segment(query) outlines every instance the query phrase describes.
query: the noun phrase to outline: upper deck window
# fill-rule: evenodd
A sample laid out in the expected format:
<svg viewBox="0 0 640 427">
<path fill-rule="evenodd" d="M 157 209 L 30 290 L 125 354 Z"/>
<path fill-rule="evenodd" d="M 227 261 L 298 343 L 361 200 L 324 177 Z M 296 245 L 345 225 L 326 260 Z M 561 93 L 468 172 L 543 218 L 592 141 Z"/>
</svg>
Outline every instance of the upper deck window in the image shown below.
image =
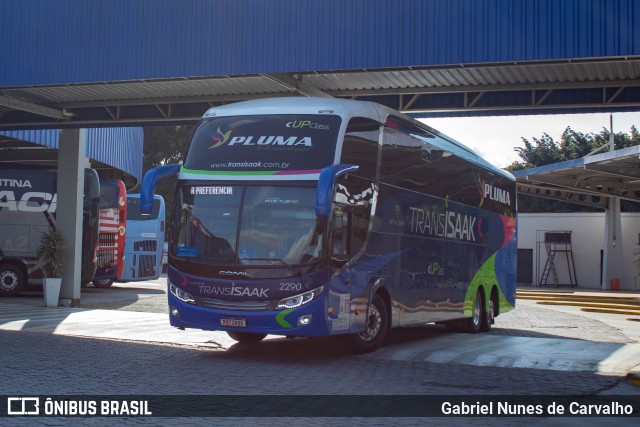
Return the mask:
<svg viewBox="0 0 640 427">
<path fill-rule="evenodd" d="M 352 174 L 372 180 L 376 180 L 379 147 L 378 143 L 380 128 L 380 124 L 376 121 L 364 118 L 357 117 L 350 120 L 347 127 L 344 139 L 341 156 L 340 163 L 358 165 L 359 169 Z"/>
<path fill-rule="evenodd" d="M 219 173 L 240 171 L 249 173 L 272 174 L 318 173 L 321 169 L 333 163 L 337 137 L 341 121 L 340 117 L 332 115 L 319 115 L 276 114 L 268 115 L 217 117 L 202 122 L 195 132 L 185 160 L 185 167 L 192 170 L 215 171 Z"/>
</svg>

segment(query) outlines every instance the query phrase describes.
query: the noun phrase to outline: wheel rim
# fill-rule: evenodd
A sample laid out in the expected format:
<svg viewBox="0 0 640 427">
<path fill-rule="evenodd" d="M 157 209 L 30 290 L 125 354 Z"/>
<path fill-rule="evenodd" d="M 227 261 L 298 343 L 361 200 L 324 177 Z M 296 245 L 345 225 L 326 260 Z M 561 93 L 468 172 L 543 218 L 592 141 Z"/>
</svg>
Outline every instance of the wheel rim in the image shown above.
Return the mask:
<svg viewBox="0 0 640 427">
<path fill-rule="evenodd" d="M 10 271 L 5 271 L 0 274 L 0 286 L 3 291 L 13 291 L 18 285 L 18 278 L 16 274 Z"/>
<path fill-rule="evenodd" d="M 479 294 L 476 294 L 476 299 L 475 297 L 473 316 L 473 323 L 475 327 L 479 326 L 481 318 L 481 305 L 480 298 Z"/>
<path fill-rule="evenodd" d="M 360 338 L 365 341 L 370 341 L 374 340 L 380 331 L 382 323 L 382 317 L 380 312 L 375 304 L 372 304 L 369 309 L 367 323 L 367 330 L 359 334 Z"/>
<path fill-rule="evenodd" d="M 492 324 L 495 316 L 495 310 L 494 303 L 493 299 L 490 299 L 489 304 L 489 309 L 488 318 L 489 324 Z"/>
</svg>

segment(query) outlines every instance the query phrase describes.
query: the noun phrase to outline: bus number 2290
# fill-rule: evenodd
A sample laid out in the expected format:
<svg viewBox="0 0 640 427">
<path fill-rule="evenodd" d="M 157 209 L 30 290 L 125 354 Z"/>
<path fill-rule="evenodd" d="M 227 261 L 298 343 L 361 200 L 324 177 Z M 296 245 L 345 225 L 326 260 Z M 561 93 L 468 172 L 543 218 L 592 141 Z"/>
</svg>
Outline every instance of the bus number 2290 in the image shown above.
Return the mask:
<svg viewBox="0 0 640 427">
<path fill-rule="evenodd" d="M 281 283 L 280 286 L 280 290 L 283 291 L 298 291 L 302 289 L 302 284 L 300 283 Z"/>
</svg>

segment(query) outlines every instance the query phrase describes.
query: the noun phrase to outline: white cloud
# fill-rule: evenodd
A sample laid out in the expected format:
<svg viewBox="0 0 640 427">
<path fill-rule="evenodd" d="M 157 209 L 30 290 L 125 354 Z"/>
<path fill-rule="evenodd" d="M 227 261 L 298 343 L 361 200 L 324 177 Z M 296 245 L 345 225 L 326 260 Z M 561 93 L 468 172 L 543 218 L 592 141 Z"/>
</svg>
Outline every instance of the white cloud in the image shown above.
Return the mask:
<svg viewBox="0 0 640 427">
<path fill-rule="evenodd" d="M 465 118 L 432 118 L 420 120 L 443 133 L 472 148 L 490 162 L 500 167 L 504 167 L 516 160 L 520 160 L 514 148 L 523 146 L 522 137 L 531 141 L 533 137 L 540 138 L 545 132 L 558 142 L 567 125 L 577 132 L 588 133 L 597 133 L 610 126 L 610 115 L 606 113 L 590 114 L 514 116 L 469 117 Z M 629 133 L 632 125 L 640 129 L 640 113 L 613 113 L 613 120 L 614 132 L 622 132 Z"/>
</svg>

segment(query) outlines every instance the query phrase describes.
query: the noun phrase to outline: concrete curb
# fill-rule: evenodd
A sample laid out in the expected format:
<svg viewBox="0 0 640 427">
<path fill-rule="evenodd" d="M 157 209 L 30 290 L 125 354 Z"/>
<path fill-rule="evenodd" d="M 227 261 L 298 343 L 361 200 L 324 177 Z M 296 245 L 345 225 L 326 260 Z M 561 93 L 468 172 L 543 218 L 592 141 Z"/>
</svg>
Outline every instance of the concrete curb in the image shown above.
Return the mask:
<svg viewBox="0 0 640 427">
<path fill-rule="evenodd" d="M 627 381 L 631 384 L 635 386 L 640 388 L 640 365 L 638 365 L 630 371 L 627 375 Z"/>
<path fill-rule="evenodd" d="M 631 315 L 635 315 L 640 316 L 640 310 L 631 311 L 619 309 L 606 308 L 584 307 L 580 307 L 580 311 L 588 312 L 603 313 L 610 314 Z"/>
<path fill-rule="evenodd" d="M 640 299 L 635 295 L 613 295 L 594 293 L 585 293 L 581 294 L 572 292 L 558 292 L 518 290 L 516 298 L 522 300 L 532 300 L 541 305 L 578 307 L 580 311 L 610 314 L 636 316 L 640 316 Z M 625 320 L 635 321 L 635 318 L 625 318 Z"/>
</svg>

